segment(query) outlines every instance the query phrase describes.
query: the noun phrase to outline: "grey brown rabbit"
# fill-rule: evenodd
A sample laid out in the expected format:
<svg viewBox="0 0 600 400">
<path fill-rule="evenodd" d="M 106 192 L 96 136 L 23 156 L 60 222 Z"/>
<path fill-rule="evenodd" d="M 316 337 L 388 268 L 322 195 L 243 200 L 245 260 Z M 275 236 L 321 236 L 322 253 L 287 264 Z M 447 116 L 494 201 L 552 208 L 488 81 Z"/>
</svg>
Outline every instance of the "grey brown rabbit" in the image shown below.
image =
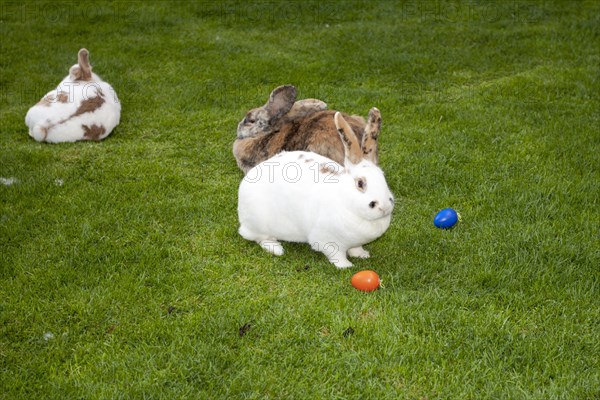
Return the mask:
<svg viewBox="0 0 600 400">
<path fill-rule="evenodd" d="M 341 140 L 334 122 L 335 110 L 327 110 L 327 105 L 322 101 L 315 99 L 308 99 L 296 101 L 296 90 L 294 86 L 284 85 L 273 90 L 266 104 L 261 107 L 250 110 L 242 121 L 238 124 L 237 137 L 233 145 L 233 153 L 239 167 L 245 174 L 256 165 L 283 151 L 305 150 L 317 153 L 344 165 L 344 145 Z M 348 123 L 361 144 L 364 132 L 369 134 L 372 140 L 377 140 L 382 122 L 378 111 L 369 113 L 368 123 L 360 116 L 341 114 Z M 378 164 L 378 156 L 373 154 L 374 163 Z"/>
</svg>

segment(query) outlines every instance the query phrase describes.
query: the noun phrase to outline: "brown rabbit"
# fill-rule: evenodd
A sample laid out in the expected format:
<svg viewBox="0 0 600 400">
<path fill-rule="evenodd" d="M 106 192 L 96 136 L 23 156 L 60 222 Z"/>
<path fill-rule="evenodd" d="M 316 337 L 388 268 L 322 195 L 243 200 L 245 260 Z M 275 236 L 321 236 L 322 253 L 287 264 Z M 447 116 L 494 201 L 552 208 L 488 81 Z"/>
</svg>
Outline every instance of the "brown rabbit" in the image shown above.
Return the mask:
<svg viewBox="0 0 600 400">
<path fill-rule="evenodd" d="M 268 101 L 264 106 L 250 110 L 242 121 L 238 124 L 237 137 L 233 145 L 233 153 L 240 168 L 245 174 L 256 165 L 283 151 L 305 150 L 317 153 L 344 165 L 344 147 L 334 122 L 335 110 L 326 110 L 327 106 L 324 102 L 316 99 L 308 99 L 296 101 L 296 89 L 290 85 L 284 85 L 277 88 L 272 92 Z M 379 113 L 370 111 L 368 124 L 361 116 L 342 115 L 355 133 L 359 143 L 361 143 L 363 134 L 367 131 L 372 140 L 376 141 L 380 130 L 381 120 Z M 371 155 L 375 164 L 379 164 L 376 150 L 377 146 L 374 146 L 375 154 Z"/>
</svg>

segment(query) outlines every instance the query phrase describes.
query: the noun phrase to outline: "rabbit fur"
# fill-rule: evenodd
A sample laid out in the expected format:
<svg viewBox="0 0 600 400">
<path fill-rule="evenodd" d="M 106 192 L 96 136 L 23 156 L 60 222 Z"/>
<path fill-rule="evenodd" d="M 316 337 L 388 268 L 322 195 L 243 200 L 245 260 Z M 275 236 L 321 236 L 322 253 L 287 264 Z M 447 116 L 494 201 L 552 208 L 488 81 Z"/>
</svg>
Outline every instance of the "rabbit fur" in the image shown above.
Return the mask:
<svg viewBox="0 0 600 400">
<path fill-rule="evenodd" d="M 241 170 L 246 173 L 253 167 L 282 151 L 302 150 L 315 152 L 333 160 L 340 164 L 344 164 L 344 148 L 336 129 L 333 118 L 336 111 L 326 109 L 327 105 L 318 99 L 308 99 L 296 101 L 296 88 L 291 85 L 284 85 L 273 90 L 267 103 L 261 107 L 250 110 L 242 121 L 238 124 L 237 137 L 233 145 L 233 153 L 237 163 Z M 358 141 L 362 142 L 362 136 L 367 124 L 363 117 L 341 114 L 351 127 Z M 377 153 L 373 161 L 378 164 Z"/>
<path fill-rule="evenodd" d="M 29 129 L 29 135 L 37 141 L 50 143 L 71 142 L 82 140 L 101 140 L 108 136 L 120 120 L 121 105 L 114 90 L 111 85 L 103 81 L 99 76 L 92 72 L 92 68 L 89 62 L 89 51 L 82 48 L 78 53 L 78 63 L 72 66 L 69 71 L 69 75 L 60 82 L 57 88 L 45 95 L 39 103 L 30 108 L 25 118 L 25 122 Z"/>
<path fill-rule="evenodd" d="M 372 108 L 369 114 L 369 125 L 374 131 L 366 130 L 360 145 L 350 125 L 339 111 L 332 118 L 344 148 L 344 166 L 315 152 L 296 151 L 283 152 L 259 164 L 250 170 L 240 184 L 238 201 L 239 233 L 245 239 L 256 242 L 267 251 L 276 255 L 282 255 L 284 251 L 279 240 L 295 242 L 309 243 L 314 250 L 322 252 L 337 268 L 347 268 L 353 266 L 346 256 L 366 258 L 371 255 L 361 246 L 380 237 L 389 227 L 394 206 L 394 198 L 387 184 L 382 170 L 373 162 L 377 143 L 376 139 L 381 121 L 379 110 Z"/>
</svg>

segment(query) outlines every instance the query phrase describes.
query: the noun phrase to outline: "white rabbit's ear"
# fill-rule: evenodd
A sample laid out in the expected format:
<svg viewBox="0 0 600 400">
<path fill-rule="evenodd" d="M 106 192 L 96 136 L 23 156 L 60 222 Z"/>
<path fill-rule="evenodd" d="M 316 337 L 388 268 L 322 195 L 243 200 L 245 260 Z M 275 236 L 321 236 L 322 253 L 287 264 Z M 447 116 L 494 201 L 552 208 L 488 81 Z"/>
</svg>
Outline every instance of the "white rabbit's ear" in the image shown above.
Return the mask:
<svg viewBox="0 0 600 400">
<path fill-rule="evenodd" d="M 284 85 L 273 90 L 268 101 L 264 107 L 268 114 L 270 120 L 281 118 L 284 115 L 291 109 L 294 104 L 296 97 L 296 88 L 291 85 Z"/>
<path fill-rule="evenodd" d="M 362 159 L 362 152 L 358 141 L 355 134 L 350 126 L 347 122 L 343 117 L 340 112 L 336 112 L 334 118 L 335 124 L 341 139 L 344 146 L 345 154 L 345 160 L 355 165 L 359 163 Z"/>
<path fill-rule="evenodd" d="M 83 48 L 78 52 L 78 62 L 80 73 L 79 79 L 87 81 L 91 80 L 92 78 L 91 66 L 89 62 L 89 53 L 87 49 Z"/>
<path fill-rule="evenodd" d="M 377 142 L 381 127 L 381 112 L 374 106 L 369 112 L 368 121 L 362 138 L 362 142 L 361 146 L 364 158 L 372 162 L 377 165 L 378 163 L 378 142 Z"/>
</svg>

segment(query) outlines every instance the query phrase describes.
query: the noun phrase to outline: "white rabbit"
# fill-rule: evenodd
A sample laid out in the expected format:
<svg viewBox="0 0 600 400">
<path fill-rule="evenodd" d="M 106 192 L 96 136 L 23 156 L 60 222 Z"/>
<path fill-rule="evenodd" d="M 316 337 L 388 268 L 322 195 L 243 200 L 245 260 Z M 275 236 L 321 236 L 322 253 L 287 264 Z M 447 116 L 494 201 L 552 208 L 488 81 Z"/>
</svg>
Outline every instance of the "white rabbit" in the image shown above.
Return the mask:
<svg viewBox="0 0 600 400">
<path fill-rule="evenodd" d="M 344 166 L 316 153 L 301 151 L 283 152 L 259 164 L 250 170 L 239 186 L 238 210 L 240 225 L 239 234 L 246 239 L 257 242 L 266 250 L 276 255 L 283 255 L 283 248 L 279 240 L 308 243 L 317 251 L 323 252 L 337 268 L 347 268 L 353 266 L 346 256 L 368 258 L 370 254 L 361 246 L 380 237 L 389 227 L 394 203 L 394 198 L 386 182 L 383 172 L 374 162 L 381 119 L 379 110 L 373 107 L 369 113 L 369 128 L 364 133 L 361 145 L 349 124 L 339 112 L 334 115 L 335 125 L 345 149 Z"/>
<path fill-rule="evenodd" d="M 25 122 L 29 129 L 29 135 L 37 141 L 50 143 L 71 142 L 82 140 L 101 140 L 108 136 L 120 120 L 121 105 L 113 88 L 94 73 L 89 62 L 89 52 L 85 49 L 81 49 L 78 54 L 78 64 L 73 65 L 69 71 L 69 75 L 62 80 L 56 89 L 46 94 L 38 104 L 30 108 L 25 118 Z"/>
</svg>

